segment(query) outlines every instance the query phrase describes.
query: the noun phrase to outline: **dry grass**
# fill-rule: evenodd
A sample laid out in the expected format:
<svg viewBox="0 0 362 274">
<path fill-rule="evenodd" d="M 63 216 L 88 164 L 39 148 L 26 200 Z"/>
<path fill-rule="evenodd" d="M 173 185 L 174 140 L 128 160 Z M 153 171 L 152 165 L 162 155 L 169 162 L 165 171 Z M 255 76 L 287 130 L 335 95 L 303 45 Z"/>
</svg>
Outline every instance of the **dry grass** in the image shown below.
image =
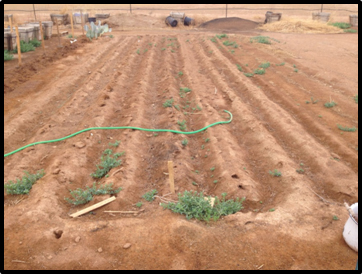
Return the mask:
<svg viewBox="0 0 362 274">
<path fill-rule="evenodd" d="M 322 22 L 311 20 L 303 20 L 292 18 L 283 18 L 279 21 L 275 22 L 261 26 L 259 28 L 266 31 L 276 32 L 291 33 L 343 33 L 343 30 L 340 29 Z"/>
</svg>

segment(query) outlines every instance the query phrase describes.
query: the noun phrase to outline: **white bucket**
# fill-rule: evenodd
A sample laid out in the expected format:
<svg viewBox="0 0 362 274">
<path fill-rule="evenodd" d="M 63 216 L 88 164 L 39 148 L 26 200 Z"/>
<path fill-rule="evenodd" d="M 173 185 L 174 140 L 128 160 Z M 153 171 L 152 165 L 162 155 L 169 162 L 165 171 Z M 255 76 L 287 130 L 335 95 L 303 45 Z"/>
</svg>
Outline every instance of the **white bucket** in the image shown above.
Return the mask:
<svg viewBox="0 0 362 274">
<path fill-rule="evenodd" d="M 346 242 L 354 251 L 358 252 L 358 224 L 354 218 L 350 215 L 344 227 L 343 234 L 343 236 Z M 352 209 L 354 213 L 358 215 L 358 203 L 354 203 L 356 204 L 351 205 L 351 209 Z"/>
</svg>

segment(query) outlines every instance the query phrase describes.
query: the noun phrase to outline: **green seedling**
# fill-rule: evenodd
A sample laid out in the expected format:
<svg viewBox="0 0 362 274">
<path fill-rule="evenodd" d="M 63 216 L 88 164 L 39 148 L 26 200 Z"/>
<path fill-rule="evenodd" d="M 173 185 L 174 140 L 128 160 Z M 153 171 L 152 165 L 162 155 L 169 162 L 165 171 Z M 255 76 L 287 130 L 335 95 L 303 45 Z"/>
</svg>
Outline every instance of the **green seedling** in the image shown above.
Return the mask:
<svg viewBox="0 0 362 274">
<path fill-rule="evenodd" d="M 339 220 L 339 219 L 335 214 L 332 219 L 335 220 Z"/>
<path fill-rule="evenodd" d="M 244 73 L 245 76 L 249 77 L 253 77 L 254 74 L 252 73 Z"/>
<path fill-rule="evenodd" d="M 342 22 L 335 22 L 331 23 L 327 23 L 330 25 L 343 29 L 348 29 L 352 26 L 348 23 Z"/>
<path fill-rule="evenodd" d="M 261 75 L 265 74 L 265 69 L 261 68 L 259 69 L 254 70 L 254 74 L 258 74 Z"/>
<path fill-rule="evenodd" d="M 161 48 L 161 52 L 162 51 L 166 50 L 166 48 Z"/>
<path fill-rule="evenodd" d="M 297 169 L 296 172 L 300 174 L 303 174 L 304 172 L 305 171 L 301 168 L 299 169 Z"/>
<path fill-rule="evenodd" d="M 214 180 L 213 182 L 214 184 L 218 183 L 218 180 Z"/>
<path fill-rule="evenodd" d="M 155 195 L 159 192 L 155 189 L 152 190 L 146 193 L 141 197 L 144 198 L 146 201 L 151 202 L 155 199 Z"/>
<path fill-rule="evenodd" d="M 118 147 L 120 143 L 121 142 L 117 140 L 116 142 L 112 144 L 113 143 L 109 143 L 109 146 Z"/>
<path fill-rule="evenodd" d="M 205 139 L 205 143 L 207 143 L 211 140 L 208 138 L 207 138 Z"/>
<path fill-rule="evenodd" d="M 6 190 L 7 194 L 14 195 L 28 194 L 31 189 L 33 184 L 38 180 L 44 176 L 45 174 L 44 170 L 39 170 L 38 172 L 34 174 L 30 174 L 29 172 L 25 171 L 24 170 L 25 176 L 23 176 L 21 180 L 17 178 L 16 182 L 10 181 L 9 182 L 4 184 L 4 189 Z"/>
<path fill-rule="evenodd" d="M 237 45 L 235 41 L 231 41 L 227 40 L 223 42 L 223 45 L 228 46 L 236 46 L 234 45 L 238 46 Z"/>
<path fill-rule="evenodd" d="M 139 55 L 140 53 L 140 49 L 137 49 L 136 53 Z"/>
<path fill-rule="evenodd" d="M 355 103 L 358 104 L 358 94 L 354 96 Z"/>
<path fill-rule="evenodd" d="M 174 105 L 175 109 L 178 109 L 176 110 L 180 111 L 180 108 L 178 104 Z"/>
<path fill-rule="evenodd" d="M 70 190 L 70 193 L 73 199 L 69 198 L 65 198 L 65 200 L 69 203 L 74 205 L 78 205 L 85 204 L 92 200 L 94 195 L 98 195 L 115 194 L 121 191 L 122 189 L 121 187 L 117 189 L 113 189 L 112 187 L 112 183 L 101 186 L 97 189 L 96 184 L 96 182 L 94 182 L 92 187 L 91 188 L 87 186 L 85 190 L 79 188 L 75 190 Z"/>
<path fill-rule="evenodd" d="M 276 211 L 274 210 L 276 209 L 272 208 L 268 210 L 270 211 L 268 212 L 271 212 Z"/>
<path fill-rule="evenodd" d="M 197 186 L 199 185 L 197 183 L 193 181 L 192 184 L 192 185 Z"/>
<path fill-rule="evenodd" d="M 285 64 L 285 62 L 283 62 L 279 64 L 276 64 L 276 66 L 284 66 Z"/>
<path fill-rule="evenodd" d="M 358 129 L 354 127 L 352 128 L 344 127 L 338 124 L 337 125 L 337 126 L 340 130 L 348 132 L 354 132 Z"/>
<path fill-rule="evenodd" d="M 329 101 L 331 102 L 327 102 L 323 105 L 327 108 L 331 108 L 335 106 L 336 105 L 338 104 L 333 101 Z"/>
<path fill-rule="evenodd" d="M 181 141 L 182 145 L 185 146 L 188 144 L 188 140 L 186 139 L 185 139 Z"/>
<path fill-rule="evenodd" d="M 163 107 L 165 108 L 170 107 L 172 107 L 174 100 L 172 97 L 171 99 L 167 100 L 163 103 Z"/>
<path fill-rule="evenodd" d="M 279 177 L 282 176 L 281 172 L 276 169 L 273 171 L 269 171 L 269 175 L 270 174 L 275 177 Z"/>
<path fill-rule="evenodd" d="M 178 121 L 177 123 L 179 126 L 180 130 L 184 130 L 182 131 L 186 130 L 186 121 L 184 120 L 182 121 Z"/>
<path fill-rule="evenodd" d="M 144 204 L 142 202 L 138 202 L 137 204 L 136 202 L 136 206 L 139 208 Z"/>
<path fill-rule="evenodd" d="M 228 38 L 229 37 L 225 34 L 219 34 L 221 35 L 216 35 L 217 38 L 220 39 L 224 38 Z"/>
<path fill-rule="evenodd" d="M 346 33 L 357 33 L 358 31 L 359 30 L 351 29 L 344 29 L 343 31 Z"/>
<path fill-rule="evenodd" d="M 238 64 L 236 64 L 236 65 L 238 69 L 238 70 L 242 72 L 243 71 L 241 66 Z"/>
<path fill-rule="evenodd" d="M 114 153 L 112 156 L 112 150 L 110 149 L 106 149 L 101 157 L 101 163 L 98 165 L 96 165 L 97 169 L 95 172 L 90 174 L 93 178 L 97 178 L 98 179 L 104 177 L 112 168 L 120 165 L 121 164 L 121 160 L 117 160 L 117 158 L 118 158 L 124 154 L 124 152 L 120 153 Z"/>
<path fill-rule="evenodd" d="M 214 171 L 215 169 L 215 167 L 210 168 L 211 171 Z"/>
<path fill-rule="evenodd" d="M 185 215 L 188 220 L 194 218 L 199 220 L 208 222 L 212 219 L 213 221 L 217 221 L 221 216 L 226 216 L 237 212 L 243 209 L 242 204 L 245 198 L 233 200 L 226 200 L 225 198 L 227 194 L 222 192 L 222 198 L 220 201 L 218 197 L 215 197 L 213 208 L 209 201 L 211 197 L 204 197 L 202 192 L 199 193 L 190 191 L 186 191 L 182 194 L 178 194 L 178 202 L 175 203 L 171 202 L 167 204 L 161 203 L 161 206 L 166 209 L 170 209 L 172 212 L 180 214 Z"/>
<path fill-rule="evenodd" d="M 261 64 L 260 63 L 259 67 L 265 69 L 269 67 L 270 67 L 270 62 L 265 62 Z"/>
<path fill-rule="evenodd" d="M 293 71 L 297 73 L 299 70 L 297 69 L 293 69 L 295 70 Z"/>
<path fill-rule="evenodd" d="M 214 37 L 210 39 L 212 42 L 216 43 L 217 42 L 215 38 Z"/>
<path fill-rule="evenodd" d="M 33 45 L 35 47 L 40 47 L 41 45 L 41 41 L 40 41 L 35 38 L 35 39 L 29 41 L 29 43 Z"/>
<path fill-rule="evenodd" d="M 180 77 L 183 76 L 183 72 L 181 71 L 179 72 L 178 73 L 179 78 Z"/>
</svg>

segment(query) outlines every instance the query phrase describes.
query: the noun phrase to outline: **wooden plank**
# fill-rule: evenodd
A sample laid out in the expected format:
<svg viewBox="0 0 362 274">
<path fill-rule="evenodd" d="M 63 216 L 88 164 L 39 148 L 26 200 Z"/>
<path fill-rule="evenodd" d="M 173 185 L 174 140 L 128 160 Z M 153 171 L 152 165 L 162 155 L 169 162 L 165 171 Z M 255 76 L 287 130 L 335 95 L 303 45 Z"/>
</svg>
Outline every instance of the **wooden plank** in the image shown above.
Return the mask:
<svg viewBox="0 0 362 274">
<path fill-rule="evenodd" d="M 175 194 L 174 181 L 174 176 L 173 163 L 172 161 L 168 161 L 168 165 L 169 177 L 170 187 L 171 193 Z"/>
<path fill-rule="evenodd" d="M 86 208 L 70 215 L 70 216 L 74 218 L 89 212 L 100 207 L 109 203 L 115 200 L 117 198 L 114 196 L 111 197 L 103 201 Z"/>
<path fill-rule="evenodd" d="M 20 42 L 20 38 L 18 29 L 18 25 L 16 23 L 15 30 L 16 28 L 16 33 L 17 37 L 16 38 L 17 42 L 18 58 L 18 63 L 20 67 L 21 65 L 21 53 Z"/>
<path fill-rule="evenodd" d="M 13 18 L 9 17 L 10 27 L 10 32 L 13 33 L 12 19 Z"/>
<path fill-rule="evenodd" d="M 56 21 L 57 32 L 58 36 L 58 43 L 59 43 L 58 47 L 61 47 L 60 35 L 59 28 L 59 21 L 58 20 L 54 20 Z"/>
</svg>

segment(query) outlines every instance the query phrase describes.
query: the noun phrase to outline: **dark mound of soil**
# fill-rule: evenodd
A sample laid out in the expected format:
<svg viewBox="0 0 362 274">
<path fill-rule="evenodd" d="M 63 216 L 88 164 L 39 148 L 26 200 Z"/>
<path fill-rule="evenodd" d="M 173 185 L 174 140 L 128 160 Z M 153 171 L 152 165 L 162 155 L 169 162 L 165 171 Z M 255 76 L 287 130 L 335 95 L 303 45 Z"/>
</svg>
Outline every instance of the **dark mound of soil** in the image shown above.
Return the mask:
<svg viewBox="0 0 362 274">
<path fill-rule="evenodd" d="M 226 18 L 214 19 L 204 23 L 199 26 L 201 28 L 220 30 L 243 31 L 254 29 L 259 25 L 259 23 L 249 20 L 236 17 L 229 17 L 231 18 Z"/>
</svg>

